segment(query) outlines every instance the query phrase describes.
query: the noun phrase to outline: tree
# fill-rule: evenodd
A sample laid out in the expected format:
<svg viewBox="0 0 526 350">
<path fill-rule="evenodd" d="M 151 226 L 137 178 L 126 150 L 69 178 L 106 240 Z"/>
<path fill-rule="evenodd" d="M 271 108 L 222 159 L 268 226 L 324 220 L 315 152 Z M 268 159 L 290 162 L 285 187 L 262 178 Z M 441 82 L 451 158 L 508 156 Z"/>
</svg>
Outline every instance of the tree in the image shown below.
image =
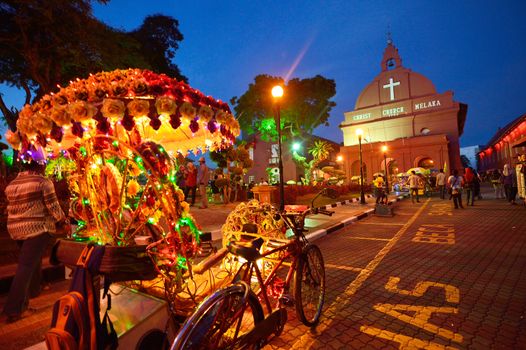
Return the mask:
<svg viewBox="0 0 526 350">
<path fill-rule="evenodd" d="M 302 137 L 312 133 L 316 127 L 323 124 L 327 125 L 331 109 L 336 105 L 331 99 L 336 93 L 336 85 L 334 80 L 325 78 L 319 75 L 312 78 L 300 79 L 296 78 L 289 81 L 286 87 L 282 78 L 265 75 L 257 75 L 247 90 L 240 98 L 234 97 L 230 101 L 234 107 L 234 111 L 242 130 L 249 134 L 259 132 L 263 140 L 277 140 L 277 135 L 274 108 L 274 102 L 270 92 L 273 86 L 279 84 L 284 86 L 285 93 L 280 103 L 281 117 L 281 124 L 284 139 L 292 137 Z"/>
<path fill-rule="evenodd" d="M 181 80 L 187 81 L 187 78 L 182 75 L 178 66 L 173 63 L 176 51 L 179 47 L 179 42 L 183 40 L 183 34 L 178 30 L 179 23 L 175 18 L 159 14 L 146 17 L 140 28 L 130 33 L 132 37 L 136 38 L 141 44 L 141 52 L 144 57 L 148 57 L 148 61 L 157 73 L 163 73 Z"/>
<path fill-rule="evenodd" d="M 224 203 L 228 203 L 233 184 L 235 193 L 234 197 L 234 201 L 237 201 L 238 187 L 240 184 L 244 174 L 253 166 L 253 162 L 250 158 L 245 142 L 241 141 L 235 146 L 231 146 L 228 148 L 221 151 L 215 151 L 210 153 L 211 158 L 218 166 L 218 167 L 226 169 L 226 173 L 221 172 L 228 181 L 220 181 L 222 185 L 217 187 L 223 187 L 224 195 Z"/>
<path fill-rule="evenodd" d="M 66 85 L 69 81 L 79 77 L 85 77 L 94 72 L 130 67 L 157 70 L 185 80 L 172 60 L 179 41 L 183 39 L 175 19 L 160 15 L 147 17 L 141 27 L 131 33 L 112 28 L 93 17 L 90 0 L 74 0 L 70 1 L 58 0 L 34 1 L 11 0 L 0 3 L 0 15 L 2 19 L 0 27 L 0 82 L 24 90 L 26 94 L 26 103 L 30 103 L 57 89 L 57 85 Z M 0 109 L 10 129 L 15 131 L 18 109 L 6 106 L 0 94 Z M 105 3 L 109 0 L 97 0 L 101 3 Z"/>
<path fill-rule="evenodd" d="M 309 182 L 313 179 L 313 172 L 321 162 L 329 157 L 330 153 L 333 149 L 333 146 L 326 141 L 321 140 L 317 140 L 308 152 L 312 155 L 313 159 L 307 162 L 307 158 L 300 155 L 295 151 L 293 153 L 293 159 L 297 164 L 305 169 L 305 173 L 306 181 Z"/>
<path fill-rule="evenodd" d="M 245 172 L 253 166 L 253 162 L 250 158 L 248 150 L 246 148 L 246 144 L 242 141 L 235 146 L 230 146 L 229 148 L 219 151 L 214 151 L 210 153 L 210 158 L 221 168 L 226 168 L 227 172 L 231 172 L 241 174 Z"/>
</svg>

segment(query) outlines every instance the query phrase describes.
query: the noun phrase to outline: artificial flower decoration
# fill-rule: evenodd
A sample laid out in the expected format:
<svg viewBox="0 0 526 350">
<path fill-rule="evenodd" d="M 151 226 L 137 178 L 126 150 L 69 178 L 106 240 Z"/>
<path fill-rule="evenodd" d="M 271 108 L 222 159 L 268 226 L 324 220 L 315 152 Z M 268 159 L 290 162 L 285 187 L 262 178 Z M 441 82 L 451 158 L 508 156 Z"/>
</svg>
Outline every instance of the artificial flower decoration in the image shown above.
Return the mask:
<svg viewBox="0 0 526 350">
<path fill-rule="evenodd" d="M 206 105 L 204 105 L 199 109 L 199 113 L 200 121 L 204 122 L 202 123 L 207 123 L 211 120 L 214 115 L 213 109 Z"/>
<path fill-rule="evenodd" d="M 150 106 L 148 101 L 147 100 L 139 99 L 135 99 L 130 102 L 129 102 L 127 106 L 129 114 L 134 117 L 138 118 L 139 117 L 147 116 L 149 112 Z"/>
<path fill-rule="evenodd" d="M 34 116 L 33 124 L 35 129 L 39 131 L 39 133 L 43 134 L 47 134 L 51 131 L 53 124 L 51 120 L 47 118 L 46 114 L 40 113 L 36 113 Z"/>
<path fill-rule="evenodd" d="M 132 197 L 136 196 L 139 192 L 140 188 L 141 188 L 139 183 L 135 180 L 133 180 L 133 179 L 129 181 L 127 187 L 127 192 L 128 196 Z"/>
<path fill-rule="evenodd" d="M 57 153 L 88 137 L 92 137 L 100 133 L 131 133 L 137 130 L 143 140 L 151 140 L 162 144 L 170 154 L 180 153 L 185 154 L 189 151 L 200 148 L 215 150 L 231 145 L 234 139 L 239 133 L 239 126 L 226 103 L 203 94 L 182 81 L 178 81 L 163 74 L 157 74 L 147 70 L 130 69 L 97 73 L 85 79 L 77 79 L 53 94 L 43 96 L 36 104 L 24 106 L 19 115 L 17 126 L 20 136 L 20 142 L 16 142 L 12 145 L 23 153 L 27 151 L 28 141 L 36 141 L 49 152 Z"/>
<path fill-rule="evenodd" d="M 188 102 L 185 102 L 181 105 L 180 110 L 181 114 L 189 119 L 193 119 L 195 117 L 196 113 L 196 109 Z"/>
<path fill-rule="evenodd" d="M 157 110 L 158 115 L 170 115 L 174 114 L 177 107 L 177 106 L 174 99 L 168 96 L 164 96 L 156 99 L 155 105 Z"/>
<path fill-rule="evenodd" d="M 57 125 L 60 127 L 65 126 L 70 124 L 71 118 L 69 114 L 66 110 L 66 107 L 62 106 L 55 106 L 51 111 L 50 116 L 51 120 Z"/>
<path fill-rule="evenodd" d="M 97 112 L 97 108 L 92 104 L 81 100 L 82 101 L 77 101 L 72 103 L 68 105 L 66 109 L 69 119 L 73 119 L 77 122 L 83 122 L 91 120 L 95 116 Z M 58 120 L 62 123 L 57 123 L 57 125 L 67 125 L 60 120 Z M 54 108 L 55 111 L 61 108 L 58 106 Z"/>
<path fill-rule="evenodd" d="M 114 119 L 118 119 L 123 117 L 125 112 L 125 106 L 123 101 L 114 99 L 104 99 L 101 111 L 103 116 L 107 118 Z"/>
</svg>

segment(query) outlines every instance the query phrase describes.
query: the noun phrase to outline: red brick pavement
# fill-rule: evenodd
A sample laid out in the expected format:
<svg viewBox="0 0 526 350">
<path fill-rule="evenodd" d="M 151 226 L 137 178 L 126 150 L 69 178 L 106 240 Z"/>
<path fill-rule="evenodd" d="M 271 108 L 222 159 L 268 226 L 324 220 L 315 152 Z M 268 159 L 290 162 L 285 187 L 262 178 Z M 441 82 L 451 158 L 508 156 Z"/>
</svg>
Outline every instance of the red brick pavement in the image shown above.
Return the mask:
<svg viewBox="0 0 526 350">
<path fill-rule="evenodd" d="M 380 349 L 437 348 L 478 349 L 497 348 L 508 349 L 525 348 L 526 338 L 526 272 L 522 271 L 526 263 L 526 209 L 499 201 L 487 200 L 477 202 L 476 206 L 456 211 L 449 209 L 452 203 L 433 199 L 430 203 L 415 204 L 405 201 L 397 204 L 394 218 L 371 217 L 348 226 L 317 241 L 324 253 L 327 277 L 327 298 L 321 323 L 314 329 L 308 329 L 297 321 L 293 309 L 289 309 L 289 321 L 282 335 L 274 339 L 266 348 L 273 349 L 289 348 L 302 349 Z M 49 322 L 50 308 L 57 296 L 51 293 L 39 298 L 41 305 L 36 315 L 28 319 L 27 325 L 0 325 L 0 349 L 19 349 L 40 339 Z M 414 241 L 419 228 L 429 224 L 454 225 L 454 244 L 446 244 L 444 229 L 440 232 L 442 243 L 423 243 Z M 66 285 L 55 287 L 64 291 Z M 446 284 L 449 292 L 447 300 L 445 289 Z M 436 285 L 425 285 L 426 280 Z M 414 214 L 423 207 L 419 216 Z M 455 298 L 456 289 L 460 297 Z"/>
<path fill-rule="evenodd" d="M 289 310 L 289 321 L 282 335 L 267 345 L 268 349 L 419 349 L 526 349 L 526 208 L 495 200 L 483 200 L 463 210 L 452 210 L 451 202 L 434 199 L 419 205 L 406 201 L 399 203 L 394 218 L 368 218 L 345 228 L 317 242 L 322 249 L 327 267 L 327 297 L 322 320 L 316 329 L 310 330 L 295 320 L 293 309 Z"/>
</svg>

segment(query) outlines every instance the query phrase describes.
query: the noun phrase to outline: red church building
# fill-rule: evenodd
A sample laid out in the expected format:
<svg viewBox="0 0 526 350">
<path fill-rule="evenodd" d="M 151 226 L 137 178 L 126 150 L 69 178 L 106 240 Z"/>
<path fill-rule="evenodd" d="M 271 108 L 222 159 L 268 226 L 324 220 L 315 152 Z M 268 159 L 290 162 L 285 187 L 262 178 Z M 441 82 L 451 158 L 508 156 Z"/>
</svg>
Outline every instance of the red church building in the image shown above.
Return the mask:
<svg viewBox="0 0 526 350">
<path fill-rule="evenodd" d="M 461 168 L 459 145 L 459 139 L 463 132 L 467 111 L 467 105 L 454 100 L 452 91 L 438 93 L 433 83 L 426 77 L 403 66 L 401 58 L 396 47 L 389 40 L 381 62 L 381 71 L 363 90 L 357 99 L 354 109 L 344 114 L 344 120 L 340 125 L 344 138 L 344 146 L 340 151 L 343 156 L 347 178 L 351 178 L 360 175 L 359 150 L 357 131 L 359 128 L 363 132 L 362 141 L 362 151 L 364 167 L 364 174 L 366 181 L 371 181 L 374 173 L 384 172 L 384 153 L 381 146 L 387 146 L 387 165 L 390 175 L 405 171 L 414 167 L 433 169 L 445 168 L 450 169 Z"/>
</svg>

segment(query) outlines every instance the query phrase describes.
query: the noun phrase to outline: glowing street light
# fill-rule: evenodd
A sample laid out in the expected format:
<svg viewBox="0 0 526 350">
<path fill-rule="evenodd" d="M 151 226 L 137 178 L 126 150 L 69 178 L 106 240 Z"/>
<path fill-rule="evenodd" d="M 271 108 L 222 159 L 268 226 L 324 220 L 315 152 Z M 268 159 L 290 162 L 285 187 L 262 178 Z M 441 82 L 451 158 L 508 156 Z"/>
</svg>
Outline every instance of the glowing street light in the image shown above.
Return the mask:
<svg viewBox="0 0 526 350">
<path fill-rule="evenodd" d="M 294 142 L 292 145 L 292 150 L 295 152 L 299 151 L 301 147 L 301 144 L 297 142 Z"/>
<path fill-rule="evenodd" d="M 360 173 L 360 203 L 362 204 L 366 204 L 365 200 L 364 189 L 363 167 L 362 150 L 362 145 L 361 143 L 363 134 L 363 130 L 358 128 L 357 130 L 356 128 L 356 134 L 358 138 L 359 144 L 359 153 Z"/>
<path fill-rule="evenodd" d="M 386 194 L 389 194 L 389 186 L 388 179 L 389 175 L 387 165 L 386 155 L 388 148 L 385 144 L 382 148 L 384 159 L 385 178 L 386 190 Z"/>
<path fill-rule="evenodd" d="M 340 163 L 343 162 L 343 156 L 342 155 L 338 155 L 336 159 L 336 161 Z"/>
<path fill-rule="evenodd" d="M 282 211 L 284 210 L 284 186 L 283 173 L 282 150 L 281 141 L 282 137 L 281 132 L 280 109 L 280 100 L 284 93 L 283 87 L 279 85 L 275 85 L 272 89 L 271 93 L 273 97 L 276 104 L 276 110 L 277 114 L 276 117 L 277 121 L 278 141 L 278 154 L 279 162 L 278 160 L 279 177 L 279 181 L 280 201 L 279 210 Z"/>
<path fill-rule="evenodd" d="M 279 85 L 277 85 L 272 88 L 272 96 L 275 98 L 281 98 L 283 96 L 284 92 L 283 87 Z"/>
</svg>

